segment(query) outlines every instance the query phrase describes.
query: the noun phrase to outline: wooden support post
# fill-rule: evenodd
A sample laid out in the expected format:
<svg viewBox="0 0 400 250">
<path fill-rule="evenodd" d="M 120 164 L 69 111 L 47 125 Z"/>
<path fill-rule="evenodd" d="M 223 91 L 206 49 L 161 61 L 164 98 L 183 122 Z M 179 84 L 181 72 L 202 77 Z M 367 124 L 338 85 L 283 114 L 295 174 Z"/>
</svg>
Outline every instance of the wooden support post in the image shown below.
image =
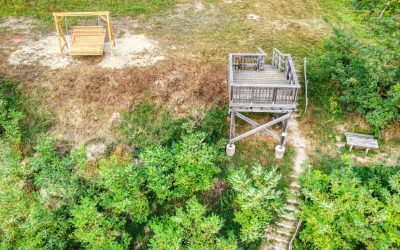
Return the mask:
<svg viewBox="0 0 400 250">
<path fill-rule="evenodd" d="M 63 49 L 63 47 L 61 43 L 60 32 L 60 26 L 59 21 L 57 17 L 57 16 L 54 15 L 53 17 L 54 17 L 55 24 L 58 40 L 60 52 L 61 55 L 64 56 Z"/>
<path fill-rule="evenodd" d="M 113 37 L 111 25 L 110 21 L 109 14 L 107 14 L 106 17 L 107 26 L 109 38 L 110 52 L 113 57 L 114 53 L 113 50 L 115 45 Z"/>
<path fill-rule="evenodd" d="M 287 132 L 288 122 L 289 118 L 285 119 L 287 120 L 282 121 L 283 126 L 282 127 L 281 141 L 280 144 L 281 147 L 284 147 L 286 143 Z"/>
<path fill-rule="evenodd" d="M 230 111 L 231 115 L 230 122 L 230 137 L 229 144 L 234 144 L 230 141 L 235 137 L 235 113 L 234 111 Z"/>
</svg>

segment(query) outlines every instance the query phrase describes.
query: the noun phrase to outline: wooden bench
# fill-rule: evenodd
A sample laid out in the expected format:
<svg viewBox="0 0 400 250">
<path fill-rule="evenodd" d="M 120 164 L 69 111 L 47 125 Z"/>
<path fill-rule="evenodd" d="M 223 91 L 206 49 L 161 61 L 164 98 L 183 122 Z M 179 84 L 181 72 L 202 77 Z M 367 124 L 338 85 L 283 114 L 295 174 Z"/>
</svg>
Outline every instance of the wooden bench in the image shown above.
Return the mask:
<svg viewBox="0 0 400 250">
<path fill-rule="evenodd" d="M 73 56 L 78 55 L 103 55 L 104 44 L 106 33 L 105 29 L 101 26 L 77 26 L 73 28 L 71 48 L 68 53 Z"/>
<path fill-rule="evenodd" d="M 370 135 L 361 134 L 355 133 L 347 132 L 345 133 L 346 137 L 346 142 L 350 147 L 350 151 L 352 151 L 353 147 L 365 148 L 367 154 L 368 150 L 372 148 L 373 149 L 379 149 L 378 142 L 374 137 Z"/>
</svg>

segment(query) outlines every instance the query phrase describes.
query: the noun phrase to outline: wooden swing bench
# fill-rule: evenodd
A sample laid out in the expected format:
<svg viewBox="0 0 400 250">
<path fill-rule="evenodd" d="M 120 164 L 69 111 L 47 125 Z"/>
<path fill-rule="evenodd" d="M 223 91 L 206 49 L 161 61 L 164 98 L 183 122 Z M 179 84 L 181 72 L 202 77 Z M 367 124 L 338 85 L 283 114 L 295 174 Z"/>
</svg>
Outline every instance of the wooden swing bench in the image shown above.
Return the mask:
<svg viewBox="0 0 400 250">
<path fill-rule="evenodd" d="M 64 56 L 64 49 L 67 48 L 68 50 L 68 54 L 72 56 L 88 56 L 103 55 L 103 50 L 105 42 L 107 31 L 110 44 L 110 52 L 113 56 L 113 49 L 115 46 L 115 42 L 110 21 L 109 12 L 103 11 L 105 12 L 71 12 L 53 13 L 60 49 L 60 54 Z M 65 18 L 71 16 L 77 17 L 82 16 L 98 16 L 99 20 L 101 19 L 106 22 L 107 26 L 107 30 L 102 26 L 77 26 L 73 27 L 72 33 L 71 44 L 69 48 L 61 25 L 61 21 Z"/>
<path fill-rule="evenodd" d="M 73 28 L 73 32 L 71 46 L 69 50 L 69 55 L 103 55 L 104 42 L 106 36 L 106 32 L 104 28 L 100 26 L 77 26 Z"/>
</svg>

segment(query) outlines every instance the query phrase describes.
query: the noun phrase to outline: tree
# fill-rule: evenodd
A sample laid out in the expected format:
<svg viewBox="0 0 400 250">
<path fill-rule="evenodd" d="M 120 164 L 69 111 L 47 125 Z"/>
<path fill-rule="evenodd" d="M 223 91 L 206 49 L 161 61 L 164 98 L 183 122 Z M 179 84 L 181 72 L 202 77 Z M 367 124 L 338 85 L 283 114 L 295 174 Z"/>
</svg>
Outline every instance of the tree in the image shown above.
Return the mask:
<svg viewBox="0 0 400 250">
<path fill-rule="evenodd" d="M 181 141 L 172 145 L 172 147 L 153 146 L 145 149 L 140 158 L 144 164 L 144 171 L 147 181 L 147 187 L 156 194 L 160 204 L 168 199 L 185 197 L 189 197 L 199 191 L 204 191 L 210 189 L 213 184 L 213 179 L 216 173 L 220 172 L 220 168 L 216 165 L 218 153 L 215 147 L 207 145 L 204 141 L 205 135 L 202 133 L 196 133 L 183 136 Z"/>
<path fill-rule="evenodd" d="M 365 169 L 362 176 L 368 177 L 364 180 L 357 175 L 353 163 L 345 157 L 330 174 L 317 169 L 305 174 L 301 180 L 302 189 L 306 199 L 301 210 L 301 216 L 304 222 L 304 228 L 300 233 L 300 245 L 308 249 L 394 249 L 400 247 L 400 212 L 398 208 L 400 204 L 400 196 L 398 188 L 399 182 L 399 174 L 392 175 L 389 179 L 387 187 L 382 185 L 383 181 L 371 170 L 369 175 L 365 175 Z"/>
<path fill-rule="evenodd" d="M 235 221 L 239 223 L 241 227 L 240 231 L 241 239 L 246 242 L 253 242 L 263 237 L 265 229 L 272 221 L 275 216 L 282 212 L 283 206 L 282 191 L 278 190 L 278 185 L 281 175 L 276 173 L 276 169 L 272 169 L 271 171 L 266 171 L 259 165 L 255 165 L 251 170 L 249 176 L 243 169 L 236 171 L 230 175 L 229 180 L 236 194 L 234 199 L 235 211 Z"/>
<path fill-rule="evenodd" d="M 128 215 L 132 221 L 140 223 L 146 221 L 149 214 L 149 206 L 148 201 L 144 193 L 141 189 L 144 183 L 144 179 L 136 165 L 131 162 L 131 158 L 124 153 L 121 158 L 114 154 L 111 157 L 100 160 L 99 165 L 99 171 L 96 183 L 99 187 L 103 191 L 99 193 L 100 197 L 100 203 L 104 209 L 110 209 L 115 215 Z"/>
<path fill-rule="evenodd" d="M 219 236 L 219 232 L 223 225 L 223 220 L 215 215 L 205 216 L 206 208 L 197 201 L 196 198 L 193 197 L 187 201 L 185 210 L 178 208 L 175 216 L 171 216 L 161 219 L 152 221 L 150 227 L 154 234 L 150 241 L 150 248 L 155 249 L 237 249 L 237 243 L 231 234 L 227 240 Z"/>
<path fill-rule="evenodd" d="M 98 203 L 97 198 L 85 197 L 81 200 L 81 204 L 74 206 L 70 213 L 72 217 L 70 220 L 75 229 L 73 235 L 76 241 L 82 244 L 83 247 L 93 249 L 127 249 L 131 240 L 128 234 L 123 229 L 125 221 L 119 219 L 111 214 L 108 214 L 98 211 Z"/>
</svg>

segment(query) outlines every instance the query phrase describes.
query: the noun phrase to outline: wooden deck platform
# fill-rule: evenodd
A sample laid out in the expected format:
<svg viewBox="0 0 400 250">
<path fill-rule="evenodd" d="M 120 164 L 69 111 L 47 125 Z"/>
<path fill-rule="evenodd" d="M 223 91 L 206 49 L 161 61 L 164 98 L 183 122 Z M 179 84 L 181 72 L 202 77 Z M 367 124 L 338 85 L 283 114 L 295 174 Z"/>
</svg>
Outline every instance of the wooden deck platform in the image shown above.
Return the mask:
<svg viewBox="0 0 400 250">
<path fill-rule="evenodd" d="M 289 83 L 286 77 L 285 72 L 281 72 L 276 69 L 271 65 L 265 65 L 263 70 L 259 71 L 251 70 L 240 70 L 234 73 L 233 78 L 233 83 L 236 84 L 289 84 Z"/>
<path fill-rule="evenodd" d="M 300 88 L 293 61 L 290 54 L 284 54 L 274 48 L 271 65 L 266 64 L 265 60 L 267 55 L 263 50 L 259 49 L 257 53 L 233 53 L 229 55 L 229 102 L 230 124 L 230 139 L 226 149 L 227 155 L 232 156 L 235 150 L 234 143 L 240 140 L 259 132 L 263 132 L 272 137 L 280 141 L 280 148 L 283 148 L 286 142 L 286 133 L 289 119 L 296 107 L 296 103 Z M 243 114 L 243 112 L 263 112 L 276 114 L 272 120 L 263 124 L 260 124 Z M 250 124 L 254 128 L 240 135 L 235 135 L 235 119 L 236 117 Z M 281 137 L 269 128 L 278 124 L 282 125 Z"/>
<path fill-rule="evenodd" d="M 292 111 L 296 108 L 296 101 L 300 87 L 294 69 L 293 61 L 289 55 L 283 54 L 276 50 L 277 54 L 271 65 L 261 62 L 261 58 L 265 59 L 265 53 L 241 54 L 230 54 L 230 78 L 229 82 L 230 88 L 230 110 L 245 112 L 260 112 L 285 113 Z"/>
</svg>

